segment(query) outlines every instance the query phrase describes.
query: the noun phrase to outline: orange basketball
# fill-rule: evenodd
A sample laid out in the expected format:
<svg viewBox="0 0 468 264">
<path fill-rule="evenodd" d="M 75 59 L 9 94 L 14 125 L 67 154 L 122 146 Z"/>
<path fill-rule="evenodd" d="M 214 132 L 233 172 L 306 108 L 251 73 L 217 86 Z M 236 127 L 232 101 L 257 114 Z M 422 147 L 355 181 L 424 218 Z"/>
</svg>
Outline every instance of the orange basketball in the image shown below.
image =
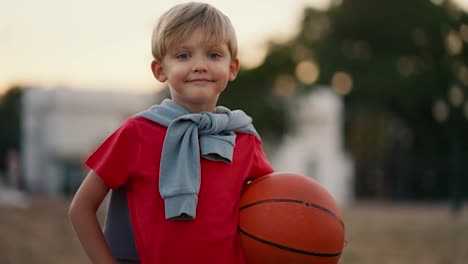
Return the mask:
<svg viewBox="0 0 468 264">
<path fill-rule="evenodd" d="M 304 263 L 323 264 L 335 264 L 339 261 L 345 242 L 345 232 L 341 214 L 334 199 L 325 188 L 315 181 L 302 175 L 287 173 L 273 173 L 260 178 L 252 182 L 247 188 L 241 197 L 239 227 L 241 242 L 245 252 L 247 263 L 252 264 L 300 264 Z"/>
</svg>

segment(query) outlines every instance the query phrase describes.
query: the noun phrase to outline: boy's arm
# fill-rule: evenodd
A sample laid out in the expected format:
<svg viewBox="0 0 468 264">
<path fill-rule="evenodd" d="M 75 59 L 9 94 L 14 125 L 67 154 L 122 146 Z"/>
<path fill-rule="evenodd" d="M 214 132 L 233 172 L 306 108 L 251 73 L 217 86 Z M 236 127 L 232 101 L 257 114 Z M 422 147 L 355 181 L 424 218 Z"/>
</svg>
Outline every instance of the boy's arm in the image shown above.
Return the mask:
<svg viewBox="0 0 468 264">
<path fill-rule="evenodd" d="M 92 169 L 83 182 L 72 200 L 69 210 L 69 217 L 76 234 L 84 250 L 92 262 L 93 263 L 116 263 L 108 246 L 103 235 L 101 227 L 98 221 L 96 213 L 100 205 L 109 191 L 109 188 L 97 174 Z"/>
</svg>

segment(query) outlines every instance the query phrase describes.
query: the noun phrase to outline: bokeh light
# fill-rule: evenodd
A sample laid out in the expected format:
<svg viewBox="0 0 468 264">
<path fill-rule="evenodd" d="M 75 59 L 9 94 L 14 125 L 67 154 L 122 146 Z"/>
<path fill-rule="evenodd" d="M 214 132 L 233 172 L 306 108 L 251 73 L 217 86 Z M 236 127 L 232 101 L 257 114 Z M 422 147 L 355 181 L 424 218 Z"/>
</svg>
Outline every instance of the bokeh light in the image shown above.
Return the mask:
<svg viewBox="0 0 468 264">
<path fill-rule="evenodd" d="M 468 67 L 464 65 L 460 67 L 459 67 L 457 72 L 458 78 L 464 85 L 468 86 Z"/>
<path fill-rule="evenodd" d="M 353 85 L 353 80 L 350 74 L 346 73 L 347 72 L 337 71 L 339 72 L 335 72 L 332 78 L 331 83 L 333 88 L 338 94 L 342 95 L 346 95 L 350 93 L 352 89 Z"/>
<path fill-rule="evenodd" d="M 448 97 L 450 102 L 453 106 L 458 107 L 462 105 L 464 97 L 462 89 L 457 85 L 453 85 L 449 90 L 449 92 Z"/>
<path fill-rule="evenodd" d="M 464 42 L 468 43 L 468 25 L 464 24 L 463 23 L 460 27 L 460 36 Z"/>
<path fill-rule="evenodd" d="M 397 62 L 397 69 L 400 74 L 405 77 L 409 77 L 415 73 L 416 71 L 416 67 L 415 63 L 411 58 L 407 57 L 400 57 Z"/>
<path fill-rule="evenodd" d="M 454 31 L 450 31 L 446 37 L 445 41 L 447 52 L 451 55 L 457 55 L 461 53 L 463 47 L 463 43 L 459 35 Z"/>
<path fill-rule="evenodd" d="M 438 5 L 442 5 L 443 4 L 445 0 L 430 0 L 433 4 Z"/>
<path fill-rule="evenodd" d="M 444 101 L 440 99 L 436 100 L 433 106 L 433 116 L 436 121 L 440 123 L 442 123 L 446 121 L 448 117 L 449 113 L 449 109 L 447 103 Z"/>
<path fill-rule="evenodd" d="M 292 75 L 288 74 L 282 74 L 277 76 L 274 82 L 274 87 L 273 91 L 276 96 L 285 97 L 289 97 L 293 95 L 295 91 L 296 87 L 296 83 L 294 78 Z"/>
<path fill-rule="evenodd" d="M 308 85 L 312 84 L 316 82 L 319 76 L 319 67 L 314 61 L 308 60 L 306 60 L 299 63 L 296 68 L 296 75 L 297 79 L 303 83 Z"/>
</svg>

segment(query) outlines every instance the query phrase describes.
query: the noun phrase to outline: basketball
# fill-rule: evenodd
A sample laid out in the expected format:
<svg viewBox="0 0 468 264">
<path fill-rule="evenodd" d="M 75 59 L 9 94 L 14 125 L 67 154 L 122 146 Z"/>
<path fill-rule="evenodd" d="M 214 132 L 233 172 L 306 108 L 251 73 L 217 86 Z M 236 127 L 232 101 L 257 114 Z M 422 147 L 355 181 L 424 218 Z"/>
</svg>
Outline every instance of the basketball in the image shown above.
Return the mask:
<svg viewBox="0 0 468 264">
<path fill-rule="evenodd" d="M 278 172 L 267 175 L 257 179 L 248 185 L 241 198 L 240 207 L 239 229 L 241 243 L 245 253 L 247 264 L 304 264 L 308 263 L 319 264 L 338 264 L 345 242 L 345 233 L 341 215 L 337 203 L 325 188 L 312 179 L 302 175 Z"/>
</svg>

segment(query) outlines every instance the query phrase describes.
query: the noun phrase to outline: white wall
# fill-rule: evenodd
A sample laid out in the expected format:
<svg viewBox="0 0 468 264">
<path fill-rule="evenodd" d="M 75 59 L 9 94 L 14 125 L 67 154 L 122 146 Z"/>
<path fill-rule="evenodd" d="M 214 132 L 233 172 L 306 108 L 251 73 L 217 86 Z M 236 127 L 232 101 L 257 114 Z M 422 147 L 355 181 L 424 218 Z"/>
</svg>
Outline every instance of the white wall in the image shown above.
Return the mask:
<svg viewBox="0 0 468 264">
<path fill-rule="evenodd" d="M 353 200 L 353 164 L 350 156 L 345 151 L 343 147 L 343 104 L 340 96 L 336 94 L 330 89 L 323 87 L 314 89 L 314 91 L 294 101 L 291 107 L 291 117 L 293 121 L 292 133 L 285 136 L 279 147 L 275 150 L 272 161 L 273 165 L 277 171 L 282 171 L 301 174 L 313 178 L 323 185 L 334 197 L 339 204 L 345 205 Z"/>
<path fill-rule="evenodd" d="M 153 94 L 139 94 L 104 92 L 99 92 L 62 89 L 47 90 L 30 88 L 25 90 L 22 105 L 23 116 L 22 125 L 22 156 L 24 177 L 26 186 L 29 191 L 45 193 L 51 195 L 59 195 L 64 184 L 65 172 L 60 163 L 63 160 L 73 160 L 82 161 L 108 136 L 128 117 L 149 107 L 156 99 Z"/>
</svg>

